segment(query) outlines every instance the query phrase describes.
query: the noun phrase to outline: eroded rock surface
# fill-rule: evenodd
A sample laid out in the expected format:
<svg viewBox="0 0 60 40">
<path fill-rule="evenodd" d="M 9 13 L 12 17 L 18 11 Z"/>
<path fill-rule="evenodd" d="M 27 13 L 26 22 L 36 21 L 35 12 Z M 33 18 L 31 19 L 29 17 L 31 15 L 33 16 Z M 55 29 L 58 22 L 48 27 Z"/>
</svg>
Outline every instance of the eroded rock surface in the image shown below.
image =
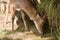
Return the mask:
<svg viewBox="0 0 60 40">
<path fill-rule="evenodd" d="M 11 19 L 12 17 L 9 13 L 5 14 L 7 13 L 4 13 L 0 14 L 0 30 L 6 30 L 11 31 L 12 29 L 12 20 Z M 17 19 L 15 16 L 14 25 L 14 29 L 15 31 L 18 27 L 16 23 Z"/>
</svg>

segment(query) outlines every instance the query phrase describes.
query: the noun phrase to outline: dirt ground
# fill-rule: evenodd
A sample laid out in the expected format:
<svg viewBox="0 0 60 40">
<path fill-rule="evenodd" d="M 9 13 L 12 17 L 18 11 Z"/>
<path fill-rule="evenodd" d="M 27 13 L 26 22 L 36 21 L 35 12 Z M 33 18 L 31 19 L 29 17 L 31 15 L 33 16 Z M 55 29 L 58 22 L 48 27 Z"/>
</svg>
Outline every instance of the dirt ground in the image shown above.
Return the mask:
<svg viewBox="0 0 60 40">
<path fill-rule="evenodd" d="M 15 32 L 8 34 L 5 32 L 5 35 L 4 33 L 0 34 L 0 40 L 52 40 L 52 37 L 41 38 L 41 36 L 36 36 L 32 31 L 30 32 Z"/>
</svg>

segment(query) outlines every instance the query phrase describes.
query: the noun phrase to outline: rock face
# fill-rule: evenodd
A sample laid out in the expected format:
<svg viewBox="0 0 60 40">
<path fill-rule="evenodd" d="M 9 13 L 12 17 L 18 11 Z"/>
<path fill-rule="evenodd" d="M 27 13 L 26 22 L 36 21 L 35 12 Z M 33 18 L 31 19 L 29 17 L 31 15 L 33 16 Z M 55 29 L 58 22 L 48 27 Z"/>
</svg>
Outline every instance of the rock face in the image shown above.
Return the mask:
<svg viewBox="0 0 60 40">
<path fill-rule="evenodd" d="M 0 30 L 5 30 L 12 31 L 12 19 L 11 21 L 12 16 L 8 13 L 7 14 L 5 13 L 0 13 Z M 17 19 L 15 16 L 14 25 L 14 29 L 15 31 L 18 27 L 16 23 Z"/>
<path fill-rule="evenodd" d="M 0 0 L 0 30 L 7 30 L 11 31 L 12 29 L 12 18 L 11 20 L 12 17 L 10 13 L 9 12 L 9 0 Z M 16 19 L 18 18 L 15 18 L 14 23 L 14 30 L 16 30 L 18 26 L 17 26 L 16 22 L 17 20 Z"/>
</svg>

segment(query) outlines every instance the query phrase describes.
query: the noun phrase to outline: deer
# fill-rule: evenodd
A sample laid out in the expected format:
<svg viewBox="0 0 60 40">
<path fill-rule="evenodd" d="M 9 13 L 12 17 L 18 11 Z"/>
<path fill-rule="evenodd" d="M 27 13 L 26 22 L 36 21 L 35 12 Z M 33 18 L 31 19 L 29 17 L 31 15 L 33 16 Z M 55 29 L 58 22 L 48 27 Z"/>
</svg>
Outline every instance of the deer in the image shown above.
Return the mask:
<svg viewBox="0 0 60 40">
<path fill-rule="evenodd" d="M 32 20 L 34 23 L 36 27 L 36 28 L 40 34 L 43 34 L 43 29 L 42 29 L 45 17 L 44 15 L 43 17 L 39 15 L 37 11 L 35 6 L 31 3 L 31 0 L 10 0 L 10 3 L 12 6 L 10 9 L 12 17 L 12 28 L 14 25 L 14 11 L 15 9 L 19 9 L 19 11 L 23 12 L 21 13 L 25 12 L 29 17 L 31 21 Z M 24 28 L 27 29 L 27 28 L 28 27 Z"/>
</svg>

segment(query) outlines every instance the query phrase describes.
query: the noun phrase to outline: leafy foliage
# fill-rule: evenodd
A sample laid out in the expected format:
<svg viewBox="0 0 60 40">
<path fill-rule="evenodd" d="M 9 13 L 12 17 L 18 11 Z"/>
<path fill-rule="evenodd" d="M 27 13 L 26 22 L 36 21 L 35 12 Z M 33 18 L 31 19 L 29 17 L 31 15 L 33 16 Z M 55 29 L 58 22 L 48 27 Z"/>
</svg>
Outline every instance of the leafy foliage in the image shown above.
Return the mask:
<svg viewBox="0 0 60 40">
<path fill-rule="evenodd" d="M 59 33 L 60 28 L 59 30 L 60 24 L 60 1 L 58 0 L 41 0 L 41 5 L 40 3 L 37 7 L 38 13 L 39 11 L 42 15 L 44 11 L 45 15 L 46 13 L 49 21 L 49 25 L 52 29 L 53 30 L 58 32 Z M 57 34 L 57 33 L 56 32 L 56 34 Z"/>
<path fill-rule="evenodd" d="M 59 7 L 60 3 L 59 0 L 41 0 L 41 4 L 39 4 L 37 10 L 38 8 L 38 13 L 39 11 L 42 15 L 43 10 L 45 13 L 46 14 L 47 14 L 49 21 L 50 19 L 50 24 L 53 23 L 51 24 L 55 25 L 57 24 L 53 22 L 57 21 L 59 18 L 60 13 L 59 15 L 60 11 L 60 5 Z M 58 13 L 58 14 L 57 15 L 57 13 Z M 57 17 L 57 18 L 56 19 L 56 17 Z M 51 23 L 51 21 L 52 21 L 52 22 Z"/>
</svg>

